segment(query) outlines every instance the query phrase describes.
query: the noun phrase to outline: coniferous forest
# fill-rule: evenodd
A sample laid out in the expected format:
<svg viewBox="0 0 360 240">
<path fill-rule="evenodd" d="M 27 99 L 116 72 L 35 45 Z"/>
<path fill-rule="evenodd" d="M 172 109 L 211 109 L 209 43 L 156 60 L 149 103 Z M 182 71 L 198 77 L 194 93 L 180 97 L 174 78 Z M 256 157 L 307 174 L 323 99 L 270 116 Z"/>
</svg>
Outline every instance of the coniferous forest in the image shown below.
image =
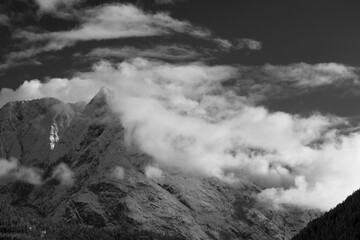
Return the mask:
<svg viewBox="0 0 360 240">
<path fill-rule="evenodd" d="M 351 195 L 342 203 L 338 205 L 333 209 L 326 213 L 321 217 L 312 221 L 297 235 L 292 240 L 356 240 L 360 239 L 360 189 Z"/>
<path fill-rule="evenodd" d="M 177 236 L 170 236 L 166 234 L 159 234 L 152 231 L 148 231 L 115 227 L 100 228 L 85 226 L 78 224 L 73 224 L 55 223 L 48 219 L 41 217 L 37 213 L 30 211 L 28 207 L 23 209 L 10 206 L 0 201 L 0 240 L 35 240 L 39 239 L 50 240 L 100 240 L 135 240 L 139 239 L 154 240 L 181 240 L 185 238 Z"/>
</svg>

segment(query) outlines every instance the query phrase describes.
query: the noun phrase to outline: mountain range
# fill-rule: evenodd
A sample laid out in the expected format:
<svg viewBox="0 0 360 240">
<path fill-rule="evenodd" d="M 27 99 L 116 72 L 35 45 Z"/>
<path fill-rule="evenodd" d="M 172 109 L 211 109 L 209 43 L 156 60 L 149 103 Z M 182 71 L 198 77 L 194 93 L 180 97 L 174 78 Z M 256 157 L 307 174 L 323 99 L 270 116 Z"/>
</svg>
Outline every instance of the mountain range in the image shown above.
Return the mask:
<svg viewBox="0 0 360 240">
<path fill-rule="evenodd" d="M 251 239 L 255 240 L 270 239 L 290 239 L 302 229 L 308 222 L 322 214 L 317 210 L 308 210 L 292 205 L 284 205 L 276 207 L 269 203 L 258 200 L 257 195 L 264 187 L 244 176 L 240 184 L 232 185 L 215 178 L 190 174 L 169 166 L 159 166 L 153 158 L 128 141 L 120 117 L 111 109 L 112 93 L 107 89 L 101 89 L 97 95 L 88 103 L 83 102 L 68 104 L 53 98 L 11 102 L 3 106 L 0 111 L 0 217 L 0 231 L 3 236 L 17 236 L 20 240 L 34 227 L 48 229 L 48 232 L 38 231 L 45 239 L 50 233 L 47 223 L 82 227 L 86 229 L 115 229 L 119 232 L 133 232 L 144 231 L 154 234 L 162 234 L 182 239 Z M 10 235 L 2 228 L 9 225 L 24 226 L 24 231 L 13 230 Z"/>
</svg>

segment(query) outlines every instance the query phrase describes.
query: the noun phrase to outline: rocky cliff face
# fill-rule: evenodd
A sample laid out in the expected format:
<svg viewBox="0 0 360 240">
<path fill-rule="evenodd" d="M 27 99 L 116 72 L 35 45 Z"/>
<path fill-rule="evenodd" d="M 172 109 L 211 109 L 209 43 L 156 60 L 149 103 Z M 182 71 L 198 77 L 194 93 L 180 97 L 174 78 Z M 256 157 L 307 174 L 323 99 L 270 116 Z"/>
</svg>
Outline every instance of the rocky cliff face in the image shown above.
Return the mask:
<svg viewBox="0 0 360 240">
<path fill-rule="evenodd" d="M 42 169 L 42 184 L 17 192 L 15 182 L 1 182 L 0 199 L 13 207 L 33 209 L 39 216 L 66 223 L 74 223 L 99 227 L 118 227 L 126 229 L 142 229 L 192 239 L 289 239 L 319 213 L 315 211 L 306 211 L 294 206 L 284 206 L 280 209 L 274 209 L 271 205 L 257 201 L 255 195 L 262 189 L 244 177 L 243 185 L 231 186 L 217 179 L 189 175 L 172 168 L 162 168 L 162 174 L 146 174 L 149 167 L 154 165 L 153 158 L 126 144 L 124 138 L 124 129 L 119 119 L 110 109 L 111 94 L 105 90 L 101 90 L 89 104 L 64 104 L 58 100 L 49 98 L 25 102 L 15 102 L 5 105 L 0 111 L 0 158 L 16 157 L 23 166 Z M 53 179 L 56 166 L 65 163 L 73 172 L 73 182 L 65 184 Z"/>
<path fill-rule="evenodd" d="M 44 164 L 59 138 L 70 125 L 71 121 L 82 111 L 84 107 L 81 103 L 77 104 L 65 104 L 58 100 L 53 98 L 46 98 L 25 102 L 27 101 L 10 102 L 0 109 L 0 157 L 5 158 L 16 157 L 21 163 L 31 165 Z"/>
</svg>

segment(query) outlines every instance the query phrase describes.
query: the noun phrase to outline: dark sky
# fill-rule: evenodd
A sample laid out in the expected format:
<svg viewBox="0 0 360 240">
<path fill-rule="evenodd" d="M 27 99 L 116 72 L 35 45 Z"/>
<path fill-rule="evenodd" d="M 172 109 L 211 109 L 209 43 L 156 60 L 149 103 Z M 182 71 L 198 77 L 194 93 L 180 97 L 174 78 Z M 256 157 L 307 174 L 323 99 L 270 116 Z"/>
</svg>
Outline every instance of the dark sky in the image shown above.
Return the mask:
<svg viewBox="0 0 360 240">
<path fill-rule="evenodd" d="M 287 65 L 301 62 L 310 64 L 334 62 L 349 66 L 358 67 L 360 63 L 360 1 L 352 0 L 318 0 L 314 1 L 274 0 L 190 0 L 165 1 L 169 4 L 160 4 L 161 1 L 137 0 L 128 2 L 147 12 L 153 13 L 167 11 L 172 18 L 189 22 L 193 25 L 207 29 L 212 32 L 212 36 L 233 41 L 237 39 L 253 39 L 262 43 L 262 49 L 258 51 L 249 51 L 245 50 L 237 51 L 210 51 L 215 47 L 208 42 L 212 39 L 205 39 L 190 37 L 185 34 L 175 34 L 171 36 L 140 37 L 89 41 L 80 41 L 58 51 L 42 52 L 30 57 L 11 62 L 11 66 L 0 67 L 0 88 L 16 88 L 26 80 L 37 79 L 43 80 L 56 77 L 71 77 L 74 72 L 88 70 L 97 59 L 80 57 L 85 55 L 95 48 L 109 46 L 118 47 L 129 46 L 137 48 L 149 47 L 158 44 L 180 44 L 190 46 L 195 49 L 202 49 L 206 52 L 211 52 L 211 56 L 203 60 L 210 64 L 249 65 L 261 66 L 268 63 L 274 65 Z M 0 14 L 7 17 L 7 22 L 0 25 L 0 46 L 1 60 L 4 64 L 13 52 L 23 51 L 34 46 L 39 47 L 42 43 L 31 43 L 15 37 L 19 31 L 42 32 L 48 32 L 73 29 L 79 26 L 79 19 L 69 18 L 60 18 L 52 13 L 40 12 L 38 4 L 31 0 L 2 0 Z M 125 1 L 99 1 L 84 0 L 74 7 L 77 11 L 109 3 L 124 3 Z"/>
<path fill-rule="evenodd" d="M 213 31 L 218 35 L 225 38 L 251 38 L 263 42 L 263 50 L 250 55 L 228 54 L 219 60 L 233 63 L 250 64 L 261 64 L 265 63 L 286 64 L 297 62 L 317 63 L 322 62 L 337 62 L 355 66 L 359 65 L 360 39 L 360 2 L 353 0 L 300 1 L 278 0 L 274 1 L 256 0 L 228 0 L 224 1 L 216 0 L 196 0 L 180 1 L 175 4 L 161 5 L 148 1 L 129 1 L 135 4 L 154 11 L 161 10 L 166 10 L 175 18 L 187 20 L 194 24 L 205 27 Z M 1 11 L 10 16 L 13 26 L 1 28 L 1 35 L 0 44 L 3 56 L 14 44 L 10 36 L 17 28 L 32 25 L 48 30 L 65 28 L 72 22 L 63 21 L 47 16 L 41 18 L 36 15 L 36 6 L 29 1 L 14 0 L 5 2 Z M 15 87 L 9 80 L 4 83 L 4 77 L 1 77 L 1 87 Z M 82 8 L 89 4 L 95 5 L 104 1 L 89 1 L 82 4 Z M 24 68 L 28 72 L 31 78 L 31 69 Z M 16 77 L 17 74 L 9 74 Z M 65 64 L 60 61 L 60 65 Z"/>
<path fill-rule="evenodd" d="M 221 63 L 262 64 L 266 63 L 277 64 L 287 64 L 299 62 L 313 63 L 334 62 L 355 66 L 360 64 L 359 56 L 360 48 L 360 1 L 351 0 L 301 1 L 277 0 L 272 1 L 258 0 L 188 0 L 179 1 L 175 4 L 156 4 L 152 1 L 129 1 L 149 11 L 168 11 L 172 17 L 188 21 L 199 26 L 206 27 L 220 36 L 227 39 L 236 38 L 250 38 L 263 42 L 263 50 L 250 54 L 228 53 L 221 56 L 215 61 Z M 75 23 L 71 21 L 60 20 L 47 15 L 40 17 L 36 12 L 37 6 L 29 0 L 7 0 L 3 5 L 1 11 L 10 17 L 10 27 L 2 26 L 0 44 L 2 56 L 11 51 L 17 46 L 11 36 L 19 28 L 34 26 L 50 31 L 72 27 Z M 15 87 L 24 80 L 34 77 L 41 78 L 42 74 L 49 75 L 58 68 L 60 76 L 64 75 L 71 67 L 80 67 L 67 58 L 70 53 L 66 50 L 51 54 L 53 59 L 45 72 L 43 68 L 39 71 L 37 66 L 22 66 L 14 68 L 1 70 L 1 80 L 0 87 Z M 82 3 L 81 7 L 94 6 L 105 1 L 88 1 Z"/>
<path fill-rule="evenodd" d="M 244 37 L 256 39 L 263 42 L 264 46 L 263 50 L 256 56 L 238 59 L 245 63 L 255 63 L 260 64 L 266 62 L 278 64 L 286 64 L 296 62 L 316 63 L 321 62 L 339 62 L 357 66 L 360 62 L 358 53 L 360 49 L 360 31 L 359 27 L 360 19 L 360 1 L 351 0 L 301 1 L 277 0 L 273 1 L 257 0 L 199 1 L 195 0 L 172 6 L 170 10 L 174 16 L 187 19 L 200 25 L 208 27 L 224 37 Z M 238 60 L 233 57 L 234 61 Z"/>
</svg>

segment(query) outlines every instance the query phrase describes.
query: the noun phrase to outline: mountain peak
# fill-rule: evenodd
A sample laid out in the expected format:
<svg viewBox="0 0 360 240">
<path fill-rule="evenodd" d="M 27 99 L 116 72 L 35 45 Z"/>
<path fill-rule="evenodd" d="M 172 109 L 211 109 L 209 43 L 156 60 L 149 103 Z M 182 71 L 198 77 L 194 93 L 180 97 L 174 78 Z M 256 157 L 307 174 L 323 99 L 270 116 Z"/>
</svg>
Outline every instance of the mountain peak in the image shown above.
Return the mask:
<svg viewBox="0 0 360 240">
<path fill-rule="evenodd" d="M 99 91 L 93 98 L 89 103 L 90 104 L 97 104 L 104 103 L 109 104 L 112 100 L 113 96 L 113 92 L 109 89 L 104 87 L 102 87 Z"/>
<path fill-rule="evenodd" d="M 113 92 L 109 89 L 105 87 L 102 87 L 99 91 L 95 96 L 95 97 L 99 97 L 108 100 L 106 101 L 111 101 L 111 100 L 113 96 Z"/>
<path fill-rule="evenodd" d="M 84 111 L 84 113 L 97 116 L 103 115 L 104 113 L 108 111 L 113 98 L 113 93 L 110 89 L 103 87 L 99 90 L 99 91 L 92 99 L 87 105 Z"/>
</svg>

